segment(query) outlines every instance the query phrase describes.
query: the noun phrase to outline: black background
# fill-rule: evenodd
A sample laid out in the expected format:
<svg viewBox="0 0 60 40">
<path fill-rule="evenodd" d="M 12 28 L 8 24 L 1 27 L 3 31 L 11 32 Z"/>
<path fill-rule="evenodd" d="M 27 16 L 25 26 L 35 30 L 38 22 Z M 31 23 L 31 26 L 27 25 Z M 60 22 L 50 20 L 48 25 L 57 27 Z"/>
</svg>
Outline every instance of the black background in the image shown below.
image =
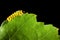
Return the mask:
<svg viewBox="0 0 60 40">
<path fill-rule="evenodd" d="M 10 0 L 6 1 L 2 0 L 1 2 L 0 0 L 0 24 L 12 13 L 18 10 L 23 10 L 23 11 L 31 13 L 31 12 L 37 15 L 37 21 L 41 21 L 46 23 L 44 24 L 52 24 L 58 28 L 60 28 L 60 17 L 59 12 L 60 14 L 59 10 L 58 6 L 59 7 L 57 0 L 56 2 L 52 1 L 44 0 L 40 1 L 42 0 L 37 1 L 39 0 L 34 1 L 36 0 L 32 1 L 33 0 L 29 1 L 31 0 L 25 1 L 27 0 L 23 1 L 19 0 L 21 1 L 14 1 L 16 0 L 12 1 L 11 0 L 9 1 Z"/>
</svg>

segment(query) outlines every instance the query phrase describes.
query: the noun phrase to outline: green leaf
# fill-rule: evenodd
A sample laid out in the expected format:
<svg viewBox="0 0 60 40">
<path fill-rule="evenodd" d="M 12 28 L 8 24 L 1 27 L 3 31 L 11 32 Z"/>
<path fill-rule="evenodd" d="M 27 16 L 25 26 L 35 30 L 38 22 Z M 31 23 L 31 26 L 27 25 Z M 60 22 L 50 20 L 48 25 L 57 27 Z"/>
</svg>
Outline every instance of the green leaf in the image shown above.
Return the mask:
<svg viewBox="0 0 60 40">
<path fill-rule="evenodd" d="M 60 34 L 59 36 L 59 40 L 60 40 Z"/>
<path fill-rule="evenodd" d="M 30 14 L 26 13 L 21 16 L 18 16 L 13 19 L 9 22 L 6 21 L 2 23 L 2 26 L 0 28 L 0 40 L 59 40 L 59 37 L 57 28 L 55 27 L 51 24 L 45 25 L 44 22 L 37 22 L 37 19 L 35 14 Z"/>
</svg>

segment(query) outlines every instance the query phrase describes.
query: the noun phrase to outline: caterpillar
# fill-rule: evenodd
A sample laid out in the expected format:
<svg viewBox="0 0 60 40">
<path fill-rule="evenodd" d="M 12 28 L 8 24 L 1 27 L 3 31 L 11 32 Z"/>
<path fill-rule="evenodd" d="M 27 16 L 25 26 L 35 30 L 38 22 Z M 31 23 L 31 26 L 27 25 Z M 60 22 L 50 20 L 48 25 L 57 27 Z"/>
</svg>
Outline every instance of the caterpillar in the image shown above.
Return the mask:
<svg viewBox="0 0 60 40">
<path fill-rule="evenodd" d="M 19 10 L 13 13 L 9 16 L 7 17 L 7 21 L 10 21 L 17 16 L 21 16 L 23 14 L 22 10 Z"/>
</svg>

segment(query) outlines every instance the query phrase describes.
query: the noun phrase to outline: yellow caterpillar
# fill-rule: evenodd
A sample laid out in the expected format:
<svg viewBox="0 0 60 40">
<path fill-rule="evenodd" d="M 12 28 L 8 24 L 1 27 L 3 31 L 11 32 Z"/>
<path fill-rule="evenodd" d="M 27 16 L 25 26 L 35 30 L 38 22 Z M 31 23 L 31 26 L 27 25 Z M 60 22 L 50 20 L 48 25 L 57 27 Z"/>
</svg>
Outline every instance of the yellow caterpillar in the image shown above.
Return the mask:
<svg viewBox="0 0 60 40">
<path fill-rule="evenodd" d="M 11 14 L 8 18 L 7 16 L 7 21 L 11 21 L 14 17 L 19 16 L 21 16 L 23 14 L 22 10 L 19 10 L 17 11 L 13 13 L 12 12 L 12 16 Z"/>
</svg>

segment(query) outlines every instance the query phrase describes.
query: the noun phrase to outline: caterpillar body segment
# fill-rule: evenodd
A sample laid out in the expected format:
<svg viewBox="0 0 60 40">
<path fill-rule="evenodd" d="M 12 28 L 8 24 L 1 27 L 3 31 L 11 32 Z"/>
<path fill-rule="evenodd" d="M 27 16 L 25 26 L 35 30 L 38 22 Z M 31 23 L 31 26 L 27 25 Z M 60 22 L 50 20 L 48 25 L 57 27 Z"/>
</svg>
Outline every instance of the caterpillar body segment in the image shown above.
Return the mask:
<svg viewBox="0 0 60 40">
<path fill-rule="evenodd" d="M 7 16 L 7 21 L 10 21 L 17 16 L 21 16 L 23 14 L 22 10 L 19 10 L 13 13 L 12 12 L 12 16 L 11 14 L 8 18 Z"/>
</svg>

